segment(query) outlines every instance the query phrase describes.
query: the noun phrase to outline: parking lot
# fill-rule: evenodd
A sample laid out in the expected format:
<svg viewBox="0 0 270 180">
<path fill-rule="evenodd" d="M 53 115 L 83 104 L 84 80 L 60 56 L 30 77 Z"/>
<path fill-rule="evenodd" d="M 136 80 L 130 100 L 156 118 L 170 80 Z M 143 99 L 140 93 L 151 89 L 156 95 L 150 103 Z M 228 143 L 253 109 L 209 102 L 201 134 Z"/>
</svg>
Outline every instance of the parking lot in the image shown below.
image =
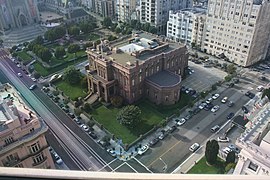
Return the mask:
<svg viewBox="0 0 270 180">
<path fill-rule="evenodd" d="M 201 64 L 196 64 L 190 61 L 189 62 L 189 67 L 194 70 L 194 73 L 190 74 L 192 75 L 187 75 L 187 78 L 183 80 L 183 86 L 194 89 L 198 92 L 202 92 L 206 90 L 211 88 L 212 85 L 219 81 L 223 80 L 227 73 L 216 68 L 212 67 L 203 67 L 203 65 Z"/>
</svg>

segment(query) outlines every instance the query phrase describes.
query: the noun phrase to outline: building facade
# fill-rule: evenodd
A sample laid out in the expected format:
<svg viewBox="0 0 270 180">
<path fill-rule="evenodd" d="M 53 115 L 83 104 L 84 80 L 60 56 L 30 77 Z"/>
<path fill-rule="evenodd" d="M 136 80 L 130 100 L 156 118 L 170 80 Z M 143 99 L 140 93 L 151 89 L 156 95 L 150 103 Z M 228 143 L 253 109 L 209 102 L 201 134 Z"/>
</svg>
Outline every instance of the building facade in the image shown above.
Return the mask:
<svg viewBox="0 0 270 180">
<path fill-rule="evenodd" d="M 136 0 L 116 0 L 116 9 L 117 21 L 126 22 L 131 20 L 131 16 L 134 11 L 135 13 L 136 7 Z"/>
<path fill-rule="evenodd" d="M 39 120 L 36 114 L 30 109 L 24 103 L 13 87 L 8 84 L 0 85 L 0 166 L 9 167 L 36 168 L 50 169 L 54 169 L 54 163 L 48 148 L 49 146 L 46 141 L 45 134 L 48 128 L 43 121 Z"/>
<path fill-rule="evenodd" d="M 200 7 L 194 7 L 192 8 L 179 10 L 177 11 L 169 11 L 169 20 L 167 23 L 167 37 L 177 42 L 181 42 L 187 45 L 191 45 L 199 47 L 201 47 L 203 40 L 204 27 L 206 16 L 206 8 Z"/>
<path fill-rule="evenodd" d="M 150 23 L 150 25 L 156 27 L 157 29 L 158 34 L 166 34 L 166 28 L 167 22 L 169 18 L 169 10 L 173 10 L 174 11 L 186 8 L 191 8 L 193 3 L 192 0 L 174 0 L 170 1 L 146 0 L 141 0 L 140 3 L 140 22 L 143 23 Z"/>
<path fill-rule="evenodd" d="M 19 1 L 21 0 L 0 0 L 0 32 L 4 32 L 9 30 L 16 29 L 20 28 L 25 26 L 32 25 L 39 22 L 39 11 L 37 7 L 37 1 L 35 0 Z"/>
<path fill-rule="evenodd" d="M 236 0 L 232 1 L 224 0 L 209 0 L 206 24 L 206 32 L 202 49 L 207 53 L 218 56 L 221 55 L 227 57 L 228 60 L 242 66 L 249 66 L 261 60 L 265 59 L 269 45 L 270 31 L 270 1 L 264 0 Z"/>
<path fill-rule="evenodd" d="M 116 14 L 115 15 L 116 11 L 115 9 L 116 7 L 115 1 L 117 0 L 92 0 L 92 11 L 98 14 L 103 17 L 112 17 L 110 18 L 114 19 Z"/>
<path fill-rule="evenodd" d="M 111 43 L 106 42 L 97 46 L 97 49 L 88 49 L 87 51 L 89 62 L 88 85 L 89 91 L 95 93 L 106 101 L 110 103 L 110 98 L 116 95 L 120 95 L 128 103 L 133 103 L 142 98 L 145 97 L 157 104 L 173 104 L 179 101 L 180 95 L 181 76 L 184 76 L 184 71 L 188 64 L 188 56 L 186 46 L 176 43 L 167 41 L 166 39 L 162 39 L 149 33 L 140 32 L 124 38 L 118 39 Z"/>
</svg>

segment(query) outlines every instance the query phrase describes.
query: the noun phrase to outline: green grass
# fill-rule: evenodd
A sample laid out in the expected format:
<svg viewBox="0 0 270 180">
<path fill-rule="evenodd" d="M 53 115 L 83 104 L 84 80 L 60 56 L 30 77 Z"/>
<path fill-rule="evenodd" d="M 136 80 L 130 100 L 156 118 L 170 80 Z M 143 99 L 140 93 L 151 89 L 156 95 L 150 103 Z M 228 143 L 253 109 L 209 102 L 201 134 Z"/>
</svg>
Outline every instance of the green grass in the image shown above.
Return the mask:
<svg viewBox="0 0 270 180">
<path fill-rule="evenodd" d="M 131 143 L 135 140 L 142 134 L 144 134 L 153 128 L 154 125 L 156 125 L 162 121 L 162 114 L 161 114 L 147 104 L 142 102 L 143 103 L 138 104 L 142 112 L 142 121 L 139 126 L 132 129 L 129 129 L 119 123 L 116 118 L 118 113 L 120 109 L 114 108 L 108 108 L 104 106 L 101 106 L 92 111 L 92 113 L 91 113 L 97 121 L 101 124 L 109 131 L 117 137 L 122 139 L 124 143 L 130 144 Z"/>
<path fill-rule="evenodd" d="M 21 58 L 23 62 L 25 62 L 29 63 L 32 59 L 32 57 L 31 56 L 26 53 L 28 52 L 22 51 L 21 51 L 17 53 L 19 55 L 17 56 Z"/>
<path fill-rule="evenodd" d="M 68 82 L 64 81 L 58 81 L 60 82 L 56 82 L 55 84 L 59 89 L 59 90 L 63 91 L 66 96 L 70 97 L 70 99 L 74 101 L 75 99 L 76 101 L 76 98 L 80 97 L 84 98 L 87 94 L 87 89 L 83 89 L 80 85 L 70 85 Z"/>
<path fill-rule="evenodd" d="M 47 68 L 45 67 L 39 62 L 38 61 L 33 64 L 34 66 L 35 71 L 37 71 L 41 76 L 45 77 L 51 74 L 64 69 L 69 66 L 77 64 L 86 60 L 87 60 L 87 57 L 83 57 L 85 58 L 80 58 L 74 61 L 67 62 L 63 63 L 60 65 L 56 67 L 51 68 Z"/>
<path fill-rule="evenodd" d="M 188 173 L 189 174 L 224 174 L 224 161 L 220 159 L 219 158 L 216 164 L 212 166 L 208 166 L 206 163 L 206 160 L 204 156 L 197 164 L 192 167 Z"/>
<path fill-rule="evenodd" d="M 74 53 L 70 54 L 72 53 L 66 53 L 66 57 L 64 58 L 58 59 L 54 57 L 52 58 L 50 63 L 48 64 L 51 66 L 58 65 L 56 64 L 67 63 L 65 62 L 69 61 L 74 58 L 77 57 L 80 57 L 87 54 L 86 53 L 85 51 L 80 51 L 76 53 L 76 56 L 75 55 Z"/>
<path fill-rule="evenodd" d="M 92 41 L 97 40 L 101 37 L 99 35 L 95 34 L 94 35 L 93 33 L 88 36 L 89 41 Z"/>
</svg>

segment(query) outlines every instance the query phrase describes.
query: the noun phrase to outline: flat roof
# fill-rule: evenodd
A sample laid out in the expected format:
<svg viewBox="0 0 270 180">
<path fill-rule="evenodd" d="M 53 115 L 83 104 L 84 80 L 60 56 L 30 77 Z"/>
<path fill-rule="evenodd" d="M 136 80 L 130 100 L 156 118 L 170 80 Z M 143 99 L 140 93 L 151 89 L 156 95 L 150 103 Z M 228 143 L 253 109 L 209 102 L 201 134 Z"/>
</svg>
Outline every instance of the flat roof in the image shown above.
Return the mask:
<svg viewBox="0 0 270 180">
<path fill-rule="evenodd" d="M 240 115 L 236 116 L 238 117 L 235 117 L 232 123 L 236 124 L 237 126 L 243 129 L 245 129 L 245 125 L 250 121 L 248 119 L 244 119 L 244 117 Z"/>
<path fill-rule="evenodd" d="M 165 87 L 173 86 L 180 82 L 181 80 L 180 76 L 169 72 L 167 71 L 161 71 L 149 77 L 147 77 L 147 80 L 151 81 L 156 84 L 160 86 Z"/>
<path fill-rule="evenodd" d="M 136 61 L 140 61 L 138 62 L 141 63 L 146 60 L 162 53 L 166 53 L 171 51 L 180 47 L 184 47 L 184 45 L 182 44 L 177 43 L 173 42 L 163 42 L 162 39 L 166 37 L 160 37 L 157 35 L 145 32 L 137 32 L 132 36 L 127 37 L 123 38 L 120 38 L 112 42 L 110 42 L 109 46 L 113 49 L 118 49 L 118 52 L 115 52 L 115 50 L 110 51 L 110 53 L 103 52 L 103 57 L 108 60 L 112 60 L 119 64 L 123 66 L 131 66 L 128 64 L 136 64 Z M 102 53 L 99 51 L 92 51 L 91 49 L 91 53 L 92 53 L 99 55 Z M 141 53 L 136 58 L 135 53 Z M 90 49 L 86 50 L 89 51 L 90 53 Z"/>
</svg>

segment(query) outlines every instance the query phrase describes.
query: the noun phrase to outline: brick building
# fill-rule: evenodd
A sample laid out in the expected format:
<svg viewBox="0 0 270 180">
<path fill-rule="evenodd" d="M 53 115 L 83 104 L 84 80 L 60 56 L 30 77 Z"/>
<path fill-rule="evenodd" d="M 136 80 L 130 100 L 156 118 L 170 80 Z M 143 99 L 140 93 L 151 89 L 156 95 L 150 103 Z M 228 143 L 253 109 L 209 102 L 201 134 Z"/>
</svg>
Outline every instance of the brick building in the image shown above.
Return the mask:
<svg viewBox="0 0 270 180">
<path fill-rule="evenodd" d="M 87 52 L 89 61 L 88 84 L 89 91 L 93 93 L 97 93 L 98 96 L 103 98 L 107 103 L 113 95 L 121 95 L 127 103 L 133 103 L 143 97 L 146 97 L 156 104 L 163 104 L 167 105 L 176 103 L 180 97 L 181 78 L 184 74 L 184 71 L 188 64 L 188 56 L 186 47 L 181 44 L 167 41 L 166 39 L 155 35 L 143 32 L 139 32 L 131 36 L 120 38 L 110 43 L 105 41 L 94 49 L 87 49 Z"/>
</svg>

